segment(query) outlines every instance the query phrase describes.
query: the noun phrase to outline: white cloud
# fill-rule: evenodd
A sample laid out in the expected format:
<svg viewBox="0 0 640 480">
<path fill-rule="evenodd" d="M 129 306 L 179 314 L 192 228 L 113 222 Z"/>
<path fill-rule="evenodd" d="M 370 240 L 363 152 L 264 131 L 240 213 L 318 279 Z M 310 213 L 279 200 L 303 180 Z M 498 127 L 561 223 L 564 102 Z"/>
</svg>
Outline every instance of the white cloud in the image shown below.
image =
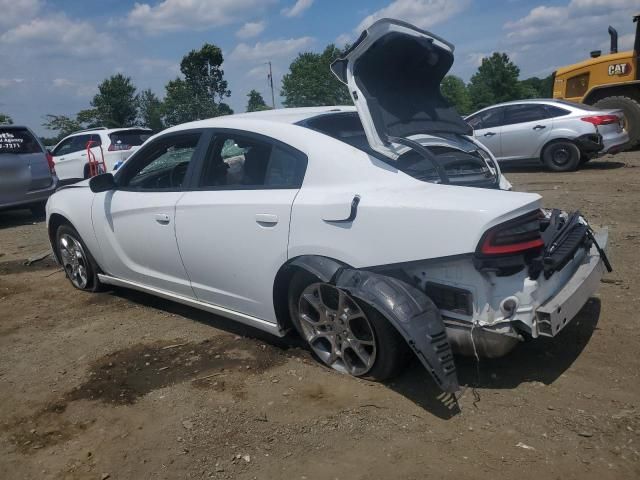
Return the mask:
<svg viewBox="0 0 640 480">
<path fill-rule="evenodd" d="M 41 0 L 0 0 L 0 31 L 14 26 L 32 18 L 37 14 L 41 7 Z"/>
<path fill-rule="evenodd" d="M 266 24 L 263 20 L 258 22 L 247 22 L 236 32 L 236 36 L 243 39 L 255 37 L 264 31 Z"/>
<path fill-rule="evenodd" d="M 305 11 L 313 5 L 314 0 L 297 0 L 295 4 L 292 6 L 281 10 L 281 14 L 287 17 L 296 17 L 301 15 Z"/>
<path fill-rule="evenodd" d="M 620 50 L 631 47 L 632 32 L 635 25 L 630 21 L 637 8 L 637 0 L 565 0 L 564 4 L 552 6 L 538 5 L 530 9 L 526 16 L 504 23 L 505 36 L 499 51 L 508 51 L 511 58 L 519 59 L 523 78 L 532 75 L 547 74 L 561 66 L 571 64 L 587 58 L 591 50 L 600 49 L 608 52 L 609 40 L 606 26 L 613 25 L 620 31 L 619 46 Z"/>
<path fill-rule="evenodd" d="M 173 76 L 178 75 L 180 72 L 179 61 L 174 61 L 165 59 L 153 58 L 140 58 L 136 60 L 136 64 L 140 66 L 141 71 L 144 73 L 150 73 L 158 71 L 161 72 L 165 72 Z"/>
<path fill-rule="evenodd" d="M 341 34 L 336 38 L 334 42 L 336 46 L 341 47 L 342 47 L 347 44 L 352 42 L 354 40 L 354 36 L 352 34 L 346 33 L 342 33 L 344 34 Z"/>
<path fill-rule="evenodd" d="M 129 25 L 138 27 L 149 33 L 155 33 L 196 29 L 200 30 L 207 29 L 240 21 L 247 16 L 253 16 L 275 0 L 165 0 L 153 6 L 147 3 L 136 3 L 128 15 L 127 20 Z"/>
<path fill-rule="evenodd" d="M 392 18 L 406 21 L 421 28 L 427 28 L 445 21 L 461 11 L 469 5 L 470 0 L 395 0 L 385 7 L 366 17 L 358 26 L 356 30 L 360 32 L 376 21 L 383 18 Z"/>
<path fill-rule="evenodd" d="M 71 80 L 67 78 L 55 78 L 52 82 L 52 86 L 57 89 L 66 90 L 78 97 L 82 97 L 82 98 L 91 96 L 97 92 L 97 83 L 84 83 Z"/>
<path fill-rule="evenodd" d="M 531 9 L 527 15 L 517 20 L 505 23 L 508 39 L 515 43 L 539 42 L 544 43 L 556 42 L 560 38 L 566 38 L 573 42 L 580 42 L 586 39 L 591 39 L 599 32 L 604 32 L 605 36 L 607 24 L 622 22 L 630 24 L 632 13 L 637 6 L 637 0 L 572 0 L 564 6 L 550 6 L 540 5 Z"/>
<path fill-rule="evenodd" d="M 113 48 L 113 41 L 110 36 L 104 33 L 97 32 L 95 28 L 87 22 L 71 20 L 63 14 L 59 14 L 41 18 L 36 18 L 6 31 L 0 35 L 0 46 L 7 49 L 13 46 L 20 48 L 31 47 L 34 54 L 40 56 L 53 54 L 76 57 L 88 57 L 107 53 Z"/>
<path fill-rule="evenodd" d="M 5 88 L 23 83 L 25 79 L 21 78 L 0 78 L 0 88 Z"/>
<path fill-rule="evenodd" d="M 231 53 L 229 58 L 233 60 L 262 61 L 267 61 L 271 59 L 290 56 L 297 53 L 310 46 L 315 40 L 310 37 L 295 38 L 275 40 L 266 42 L 258 42 L 252 46 L 245 43 L 238 44 Z"/>
</svg>

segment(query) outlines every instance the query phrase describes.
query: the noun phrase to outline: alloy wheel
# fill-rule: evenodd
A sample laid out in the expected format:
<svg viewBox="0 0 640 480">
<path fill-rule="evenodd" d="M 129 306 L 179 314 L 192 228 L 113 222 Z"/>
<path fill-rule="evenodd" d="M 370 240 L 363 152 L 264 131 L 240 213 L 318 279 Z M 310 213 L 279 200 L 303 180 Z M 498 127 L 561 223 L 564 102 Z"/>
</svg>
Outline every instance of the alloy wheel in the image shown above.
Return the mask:
<svg viewBox="0 0 640 480">
<path fill-rule="evenodd" d="M 332 285 L 324 283 L 315 283 L 310 285 L 304 290 L 299 299 L 299 320 L 305 338 L 317 356 L 326 364 L 339 371 L 356 376 L 364 375 L 373 367 L 376 357 L 376 342 L 373 328 L 365 313 L 355 300 L 345 292 Z"/>
<path fill-rule="evenodd" d="M 63 266 L 68 277 L 75 287 L 84 290 L 87 286 L 89 281 L 88 271 L 89 273 L 89 263 L 83 248 L 79 241 L 72 236 L 66 233 L 60 236 L 59 245 L 59 251 Z"/>
</svg>

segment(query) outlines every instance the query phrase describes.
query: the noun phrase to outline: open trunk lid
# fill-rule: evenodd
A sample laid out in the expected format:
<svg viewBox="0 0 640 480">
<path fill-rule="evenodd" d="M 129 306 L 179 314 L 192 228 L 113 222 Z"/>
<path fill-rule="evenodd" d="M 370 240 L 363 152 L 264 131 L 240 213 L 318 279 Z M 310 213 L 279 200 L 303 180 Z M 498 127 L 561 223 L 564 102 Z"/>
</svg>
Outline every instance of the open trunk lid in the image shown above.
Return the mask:
<svg viewBox="0 0 640 480">
<path fill-rule="evenodd" d="M 338 79 L 347 85 L 361 120 L 371 148 L 394 159 L 402 149 L 395 138 L 405 139 L 418 134 L 449 134 L 472 135 L 472 129 L 443 97 L 440 91 L 440 83 L 453 64 L 453 45 L 434 35 L 401 21 L 390 19 L 382 19 L 369 26 L 343 57 L 332 63 L 331 68 Z"/>
</svg>

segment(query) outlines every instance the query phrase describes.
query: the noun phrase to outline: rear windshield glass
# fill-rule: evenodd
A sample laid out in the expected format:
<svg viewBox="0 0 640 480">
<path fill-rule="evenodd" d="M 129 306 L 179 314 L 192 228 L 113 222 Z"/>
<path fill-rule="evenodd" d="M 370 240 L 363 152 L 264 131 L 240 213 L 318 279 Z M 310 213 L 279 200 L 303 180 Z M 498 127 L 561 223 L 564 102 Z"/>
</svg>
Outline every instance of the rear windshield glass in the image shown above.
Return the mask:
<svg viewBox="0 0 640 480">
<path fill-rule="evenodd" d="M 41 153 L 42 149 L 39 143 L 27 129 L 13 128 L 0 128 L 0 153 L 28 154 L 33 153 Z"/>
<path fill-rule="evenodd" d="M 367 140 L 362 124 L 356 112 L 325 115 L 313 118 L 301 123 L 302 125 L 342 141 L 369 154 L 391 165 L 416 179 L 426 181 L 437 181 L 439 176 L 433 163 L 425 158 L 414 150 L 410 150 L 401 155 L 395 162 L 371 148 Z M 426 148 L 432 153 L 436 160 L 444 169 L 452 182 L 456 184 L 455 177 L 477 177 L 478 181 L 495 180 L 486 163 L 478 152 L 466 152 L 453 148 L 441 146 L 427 146 Z"/>
<path fill-rule="evenodd" d="M 110 134 L 111 142 L 115 144 L 134 146 L 139 146 L 143 144 L 147 139 L 151 137 L 152 132 L 145 130 L 123 130 Z"/>
</svg>

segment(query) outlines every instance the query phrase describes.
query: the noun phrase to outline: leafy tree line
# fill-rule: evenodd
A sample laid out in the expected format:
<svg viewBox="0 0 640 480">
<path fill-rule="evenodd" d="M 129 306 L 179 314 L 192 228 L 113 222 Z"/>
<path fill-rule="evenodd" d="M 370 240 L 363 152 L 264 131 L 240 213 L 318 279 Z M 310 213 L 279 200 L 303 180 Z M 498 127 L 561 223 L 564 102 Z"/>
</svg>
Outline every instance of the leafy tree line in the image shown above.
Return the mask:
<svg viewBox="0 0 640 480">
<path fill-rule="evenodd" d="M 54 138 L 44 139 L 50 144 L 77 130 L 99 126 L 113 127 L 144 126 L 157 131 L 167 127 L 190 121 L 234 113 L 225 101 L 231 94 L 224 76 L 222 51 L 216 45 L 204 44 L 200 50 L 193 50 L 183 57 L 179 67 L 182 75 L 166 83 L 164 98 L 160 98 L 149 89 L 138 91 L 131 78 L 119 73 L 104 80 L 90 103 L 90 108 L 82 110 L 73 117 L 47 114 L 43 126 L 59 134 Z M 551 96 L 551 76 L 543 79 L 534 77 L 519 81 L 520 70 L 505 53 L 495 53 L 483 60 L 477 71 L 466 84 L 460 77 L 449 75 L 444 78 L 441 87 L 442 94 L 464 115 L 493 104 L 516 99 Z M 299 107 L 348 104 L 352 103 L 347 87 L 335 78 L 328 66 L 346 51 L 330 44 L 321 52 L 301 52 L 292 62 L 287 73 L 283 76 L 280 94 L 284 107 Z M 258 91 L 251 90 L 247 95 L 247 112 L 270 109 Z M 0 123 L 11 123 L 11 117 L 0 113 Z"/>
<path fill-rule="evenodd" d="M 519 81 L 520 70 L 505 53 L 493 53 L 490 57 L 484 58 L 478 70 L 471 78 L 468 84 L 458 77 L 449 75 L 444 78 L 441 87 L 442 94 L 457 108 L 460 114 L 465 115 L 484 107 L 510 100 L 552 96 L 551 76 L 541 79 L 535 77 Z M 294 107 L 348 104 L 352 103 L 347 87 L 334 77 L 329 68 L 331 62 L 342 55 L 343 51 L 331 44 L 321 53 L 303 52 L 293 61 L 287 74 L 283 77 L 281 94 L 284 107 Z"/>
</svg>

